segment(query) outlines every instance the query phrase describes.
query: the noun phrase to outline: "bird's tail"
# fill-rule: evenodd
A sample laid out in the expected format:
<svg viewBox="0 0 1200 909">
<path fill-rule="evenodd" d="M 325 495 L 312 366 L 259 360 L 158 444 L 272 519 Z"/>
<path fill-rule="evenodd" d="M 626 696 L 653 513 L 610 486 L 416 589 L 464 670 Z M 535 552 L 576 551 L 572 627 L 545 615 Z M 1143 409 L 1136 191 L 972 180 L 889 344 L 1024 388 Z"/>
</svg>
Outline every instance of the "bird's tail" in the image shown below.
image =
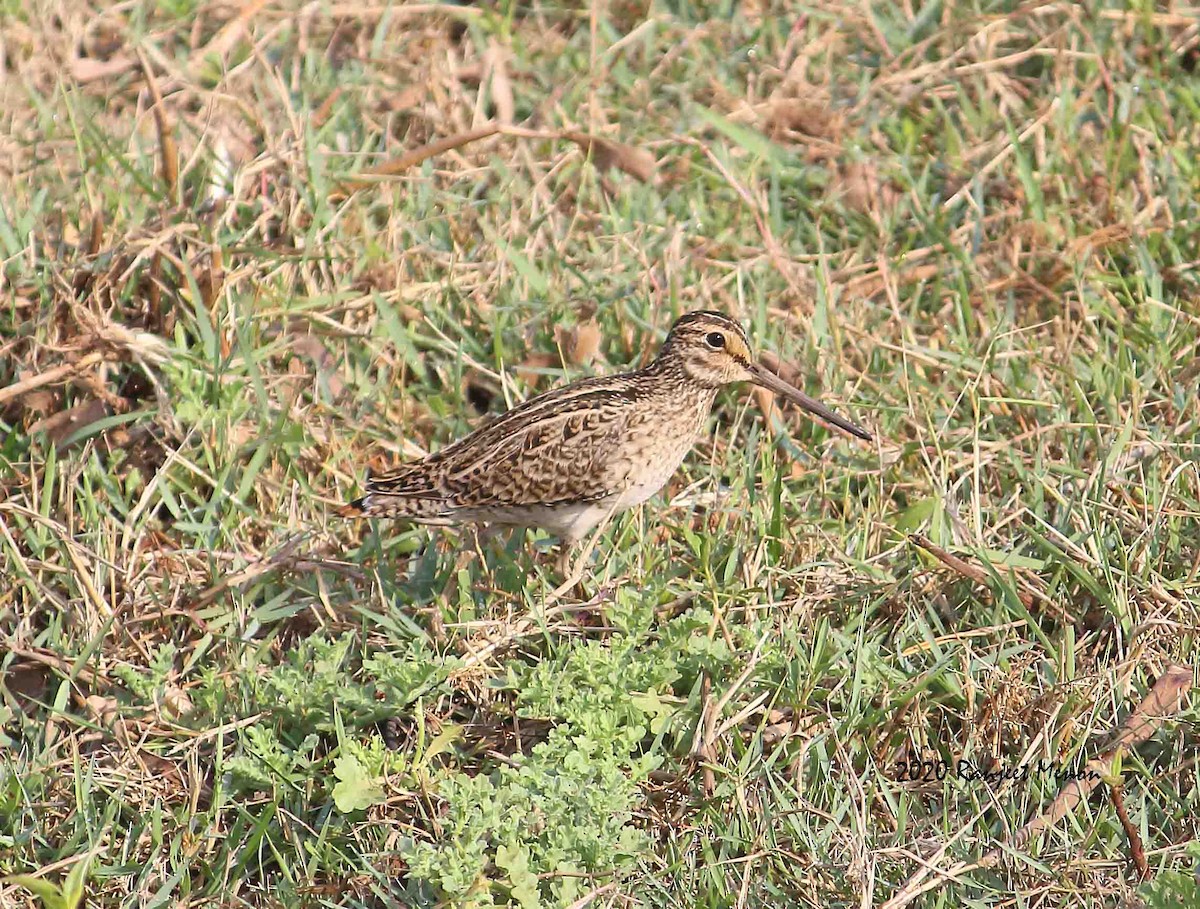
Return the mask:
<svg viewBox="0 0 1200 909">
<path fill-rule="evenodd" d="M 343 517 L 349 518 L 364 517 L 381 517 L 404 516 L 405 510 L 402 498 L 395 495 L 387 495 L 399 491 L 400 480 L 404 475 L 403 471 L 390 475 L 373 474 L 369 469 L 365 483 L 367 493 L 338 508 L 338 513 Z"/>
<path fill-rule="evenodd" d="M 362 496 L 352 501 L 337 508 L 337 513 L 341 516 L 347 518 L 351 518 L 367 516 L 366 496 Z"/>
<path fill-rule="evenodd" d="M 415 484 L 399 482 L 395 477 L 368 477 L 366 494 L 340 507 L 337 513 L 346 518 L 366 517 L 411 519 L 420 523 L 440 523 L 440 519 L 445 517 L 448 505 L 444 497 L 434 491 Z"/>
</svg>

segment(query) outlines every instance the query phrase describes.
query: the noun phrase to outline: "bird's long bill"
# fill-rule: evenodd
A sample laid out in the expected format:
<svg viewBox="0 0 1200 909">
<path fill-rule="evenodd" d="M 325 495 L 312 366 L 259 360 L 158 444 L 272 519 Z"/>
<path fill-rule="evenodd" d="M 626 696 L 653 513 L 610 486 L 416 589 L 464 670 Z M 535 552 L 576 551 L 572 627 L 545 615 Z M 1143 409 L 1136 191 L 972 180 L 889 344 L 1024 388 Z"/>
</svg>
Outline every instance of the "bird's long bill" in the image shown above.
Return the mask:
<svg viewBox="0 0 1200 909">
<path fill-rule="evenodd" d="M 795 388 L 759 364 L 751 363 L 748 368 L 754 382 L 780 396 L 793 401 L 810 413 L 852 435 L 867 441 L 872 441 L 872 435 L 862 428 L 838 415 L 820 402 Z"/>
</svg>

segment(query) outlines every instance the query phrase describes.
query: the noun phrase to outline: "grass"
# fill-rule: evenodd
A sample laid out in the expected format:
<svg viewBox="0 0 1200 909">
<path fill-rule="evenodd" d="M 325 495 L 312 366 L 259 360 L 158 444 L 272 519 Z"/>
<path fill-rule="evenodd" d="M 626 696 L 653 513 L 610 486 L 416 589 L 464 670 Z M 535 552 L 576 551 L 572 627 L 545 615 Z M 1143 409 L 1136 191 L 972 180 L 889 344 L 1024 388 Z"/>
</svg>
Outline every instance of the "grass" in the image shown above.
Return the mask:
<svg viewBox="0 0 1200 909">
<path fill-rule="evenodd" d="M 839 906 L 1180 905 L 1198 862 L 1196 704 L 1169 705 L 1094 792 L 1026 844 L 1012 836 L 1051 805 L 1063 782 L 1048 772 L 1017 782 L 902 779 L 907 757 L 1002 770 L 1040 759 L 1064 769 L 1108 753 L 1115 731 L 1174 664 L 1192 665 L 1200 614 L 1200 201 L 1200 40 L 1194 7 L 976 4 L 263 5 L 239 25 L 233 5 L 10 5 L 0 22 L 4 63 L 0 225 L 0 577 L 0 874 L 32 875 L 102 905 Z M 730 312 L 808 388 L 878 433 L 862 446 L 735 390 L 721 396 L 714 428 L 658 500 L 607 527 L 588 574 L 597 607 L 577 616 L 542 608 L 554 579 L 541 537 L 517 535 L 459 568 L 453 533 L 340 519 L 366 472 L 441 446 L 496 411 L 556 382 L 642 363 L 679 312 L 704 307 Z M 914 897 L 904 884 L 924 863 L 974 866 Z M 32 889 L 0 882 L 0 904 L 35 904 Z M 346 183 L 391 162 L 394 173 L 348 193 Z M 1139 886 L 1134 839 L 1144 848 L 1150 882 Z M 439 154 L 402 157 L 444 139 Z"/>
</svg>

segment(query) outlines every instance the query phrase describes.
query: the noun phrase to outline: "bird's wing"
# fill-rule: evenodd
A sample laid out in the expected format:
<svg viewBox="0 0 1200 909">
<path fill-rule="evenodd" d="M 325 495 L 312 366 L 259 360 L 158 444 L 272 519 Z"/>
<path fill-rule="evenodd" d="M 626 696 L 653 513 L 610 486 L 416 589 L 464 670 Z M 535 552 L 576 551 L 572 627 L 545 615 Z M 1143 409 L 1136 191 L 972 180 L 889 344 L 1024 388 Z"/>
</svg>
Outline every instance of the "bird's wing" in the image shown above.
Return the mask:
<svg viewBox="0 0 1200 909">
<path fill-rule="evenodd" d="M 595 501 L 613 493 L 611 461 L 620 457 L 620 441 L 638 410 L 639 390 L 621 377 L 610 377 L 581 383 L 534 398 L 440 453 L 444 464 L 439 484 L 449 503 L 464 508 L 546 505 Z"/>
</svg>

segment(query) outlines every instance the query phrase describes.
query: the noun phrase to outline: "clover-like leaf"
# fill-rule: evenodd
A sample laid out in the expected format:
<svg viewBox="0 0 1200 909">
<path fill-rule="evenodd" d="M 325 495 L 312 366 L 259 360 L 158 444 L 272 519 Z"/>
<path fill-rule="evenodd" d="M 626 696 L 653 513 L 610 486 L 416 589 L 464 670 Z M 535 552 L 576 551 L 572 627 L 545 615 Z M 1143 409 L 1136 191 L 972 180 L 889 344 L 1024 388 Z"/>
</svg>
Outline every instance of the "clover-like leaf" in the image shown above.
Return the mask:
<svg viewBox="0 0 1200 909">
<path fill-rule="evenodd" d="M 345 814 L 364 809 L 382 800 L 383 796 L 383 788 L 379 779 L 370 777 L 357 757 L 345 753 L 334 760 L 334 775 L 339 781 L 333 788 L 332 795 L 338 810 Z"/>
<path fill-rule="evenodd" d="M 502 844 L 497 847 L 495 860 L 497 866 L 506 872 L 511 884 L 511 895 L 523 909 L 539 909 L 541 904 L 540 900 L 537 875 L 531 872 L 529 865 L 529 850 L 520 844 L 512 848 L 506 844 Z"/>
</svg>

